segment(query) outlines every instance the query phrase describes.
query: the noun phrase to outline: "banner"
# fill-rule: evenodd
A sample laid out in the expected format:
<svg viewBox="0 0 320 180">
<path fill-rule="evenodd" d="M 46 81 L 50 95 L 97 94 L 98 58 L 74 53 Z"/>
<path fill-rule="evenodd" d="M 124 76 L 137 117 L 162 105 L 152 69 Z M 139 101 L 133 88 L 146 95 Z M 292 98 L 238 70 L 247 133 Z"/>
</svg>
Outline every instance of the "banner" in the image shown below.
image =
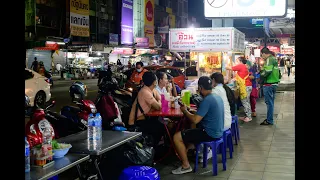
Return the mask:
<svg viewBox="0 0 320 180">
<path fill-rule="evenodd" d="M 132 45 L 133 43 L 133 0 L 122 0 L 122 5 L 121 24 L 121 44 L 128 45 Z"/>
<path fill-rule="evenodd" d="M 25 26 L 35 26 L 35 17 L 36 11 L 35 13 L 36 5 L 35 0 L 25 0 Z"/>
<path fill-rule="evenodd" d="M 118 44 L 118 34 L 115 34 L 109 33 L 109 45 L 113 45 L 117 46 Z"/>
<path fill-rule="evenodd" d="M 145 18 L 144 23 L 145 21 L 145 27 L 144 29 L 145 33 L 145 37 L 149 38 L 149 47 L 154 47 L 154 0 L 145 0 Z"/>
<path fill-rule="evenodd" d="M 176 51 L 188 51 L 190 50 L 195 51 L 199 50 L 200 51 L 229 51 L 233 49 L 233 45 L 234 33 L 233 28 L 196 28 L 192 29 L 188 28 L 178 28 L 174 29 L 170 29 L 169 36 L 169 49 Z"/>
<path fill-rule="evenodd" d="M 137 37 L 136 40 L 136 47 L 147 48 L 149 47 L 149 39 L 147 38 L 141 37 Z"/>
<path fill-rule="evenodd" d="M 70 0 L 70 29 L 71 35 L 75 36 L 88 37 L 90 36 L 90 32 L 89 13 L 90 10 L 89 5 L 89 0 Z"/>
</svg>

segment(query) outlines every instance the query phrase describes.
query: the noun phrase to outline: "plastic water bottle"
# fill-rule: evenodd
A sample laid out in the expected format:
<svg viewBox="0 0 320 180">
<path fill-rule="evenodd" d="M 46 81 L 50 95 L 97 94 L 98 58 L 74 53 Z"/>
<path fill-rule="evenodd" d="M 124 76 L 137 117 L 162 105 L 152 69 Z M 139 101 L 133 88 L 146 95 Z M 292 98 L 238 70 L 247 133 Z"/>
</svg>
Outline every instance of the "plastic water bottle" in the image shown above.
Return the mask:
<svg viewBox="0 0 320 180">
<path fill-rule="evenodd" d="M 87 133 L 88 141 L 88 147 L 89 151 L 95 151 L 100 149 L 101 148 L 102 132 L 102 119 L 100 115 L 100 113 L 96 113 L 96 115 L 90 114 L 88 120 L 88 129 Z"/>
<path fill-rule="evenodd" d="M 95 120 L 96 134 L 97 134 L 96 139 L 97 140 L 101 140 L 102 138 L 102 118 L 100 114 L 101 113 L 96 113 Z"/>
<path fill-rule="evenodd" d="M 25 138 L 25 172 L 30 172 L 30 146 L 28 142 L 26 136 Z"/>
</svg>

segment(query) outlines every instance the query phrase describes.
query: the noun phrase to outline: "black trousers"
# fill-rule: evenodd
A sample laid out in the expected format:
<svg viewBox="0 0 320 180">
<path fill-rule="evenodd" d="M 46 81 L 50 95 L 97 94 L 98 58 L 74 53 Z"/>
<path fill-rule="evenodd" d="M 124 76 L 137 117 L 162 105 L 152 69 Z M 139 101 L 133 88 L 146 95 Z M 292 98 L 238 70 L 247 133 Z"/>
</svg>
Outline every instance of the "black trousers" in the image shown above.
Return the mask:
<svg viewBox="0 0 320 180">
<path fill-rule="evenodd" d="M 145 120 L 140 120 L 136 121 L 136 125 L 140 128 L 141 132 L 145 135 L 149 135 L 152 136 L 153 142 L 153 147 L 156 147 L 160 141 L 165 132 L 165 129 L 164 124 L 161 123 L 158 119 L 158 117 L 151 117 Z"/>
</svg>

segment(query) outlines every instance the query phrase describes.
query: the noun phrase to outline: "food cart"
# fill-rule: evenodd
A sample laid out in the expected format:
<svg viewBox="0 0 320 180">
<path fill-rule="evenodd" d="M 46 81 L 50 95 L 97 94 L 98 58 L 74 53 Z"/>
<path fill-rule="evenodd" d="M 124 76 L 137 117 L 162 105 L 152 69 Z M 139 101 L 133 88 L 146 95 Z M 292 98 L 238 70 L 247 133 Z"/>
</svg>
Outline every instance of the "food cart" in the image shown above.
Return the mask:
<svg viewBox="0 0 320 180">
<path fill-rule="evenodd" d="M 245 48 L 245 34 L 232 27 L 222 27 L 220 28 L 176 28 L 170 29 L 169 34 L 169 47 L 170 51 L 179 52 L 190 52 L 190 59 L 196 61 L 198 74 L 198 77 L 203 76 L 210 76 L 214 72 L 220 72 L 224 75 L 226 80 L 231 79 L 231 72 L 227 72 L 226 67 L 228 66 L 232 66 L 235 61 L 236 54 L 244 54 Z"/>
</svg>

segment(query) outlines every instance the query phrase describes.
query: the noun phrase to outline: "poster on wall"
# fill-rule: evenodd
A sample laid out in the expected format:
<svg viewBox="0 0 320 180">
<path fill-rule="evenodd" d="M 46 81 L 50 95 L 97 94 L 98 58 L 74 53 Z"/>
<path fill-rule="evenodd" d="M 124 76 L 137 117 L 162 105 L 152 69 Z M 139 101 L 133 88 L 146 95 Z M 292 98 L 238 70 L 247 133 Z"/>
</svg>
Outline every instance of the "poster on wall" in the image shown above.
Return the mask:
<svg viewBox="0 0 320 180">
<path fill-rule="evenodd" d="M 154 0 L 145 0 L 145 16 L 144 20 L 145 24 L 144 31 L 145 33 L 145 37 L 149 38 L 149 47 L 154 47 Z"/>
<path fill-rule="evenodd" d="M 90 32 L 89 13 L 89 0 L 70 0 L 70 31 L 72 36 L 90 37 Z"/>
<path fill-rule="evenodd" d="M 132 45 L 133 43 L 133 0 L 122 0 L 122 5 L 121 24 L 121 44 L 126 45 Z"/>
</svg>

